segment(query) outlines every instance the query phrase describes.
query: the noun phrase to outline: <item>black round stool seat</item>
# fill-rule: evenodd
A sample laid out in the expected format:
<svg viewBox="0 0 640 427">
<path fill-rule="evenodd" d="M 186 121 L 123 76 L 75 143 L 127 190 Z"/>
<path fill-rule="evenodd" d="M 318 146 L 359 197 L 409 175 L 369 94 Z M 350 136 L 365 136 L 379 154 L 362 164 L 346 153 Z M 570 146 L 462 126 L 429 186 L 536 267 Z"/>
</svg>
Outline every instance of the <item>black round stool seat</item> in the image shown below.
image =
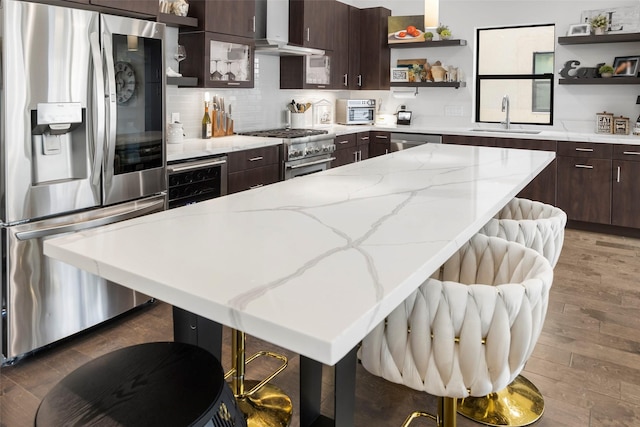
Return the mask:
<svg viewBox="0 0 640 427">
<path fill-rule="evenodd" d="M 238 411 L 232 392 L 224 381 L 222 366 L 215 356 L 203 349 L 189 344 L 173 342 L 158 342 L 136 345 L 111 352 L 87 363 L 63 378 L 43 399 L 36 414 L 35 427 L 88 426 L 205 426 L 211 419 L 213 425 L 225 427 L 246 426 L 243 415 Z"/>
</svg>

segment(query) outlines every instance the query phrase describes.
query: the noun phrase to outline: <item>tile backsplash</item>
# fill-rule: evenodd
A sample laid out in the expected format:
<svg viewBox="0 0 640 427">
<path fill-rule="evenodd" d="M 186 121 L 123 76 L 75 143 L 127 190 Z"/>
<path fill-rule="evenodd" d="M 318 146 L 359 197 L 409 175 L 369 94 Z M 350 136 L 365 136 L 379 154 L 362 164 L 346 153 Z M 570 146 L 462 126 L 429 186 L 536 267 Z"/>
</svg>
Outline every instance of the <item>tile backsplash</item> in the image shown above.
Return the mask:
<svg viewBox="0 0 640 427">
<path fill-rule="evenodd" d="M 170 122 L 171 113 L 180 113 L 180 120 L 183 124 L 186 138 L 198 138 L 200 134 L 201 122 L 204 110 L 204 93 L 208 91 L 212 99 L 214 95 L 224 98 L 227 109 L 231 104 L 234 122 L 234 130 L 238 132 L 262 129 L 284 127 L 286 118 L 286 104 L 290 103 L 293 98 L 298 103 L 315 102 L 325 99 L 334 104 L 337 97 L 348 97 L 348 92 L 333 91 L 281 90 L 279 86 L 279 58 L 274 56 L 256 54 L 255 65 L 254 89 L 221 89 L 179 88 L 175 86 L 167 86 L 167 101 L 166 106 L 167 122 Z"/>
</svg>

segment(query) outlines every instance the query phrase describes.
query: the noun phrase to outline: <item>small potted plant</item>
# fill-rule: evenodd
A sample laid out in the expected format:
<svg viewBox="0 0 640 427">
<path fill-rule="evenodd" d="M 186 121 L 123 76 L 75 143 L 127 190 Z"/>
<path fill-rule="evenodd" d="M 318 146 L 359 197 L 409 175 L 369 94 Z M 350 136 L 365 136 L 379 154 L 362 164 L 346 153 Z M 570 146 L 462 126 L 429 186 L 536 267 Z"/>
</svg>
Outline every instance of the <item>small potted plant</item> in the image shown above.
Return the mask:
<svg viewBox="0 0 640 427">
<path fill-rule="evenodd" d="M 441 22 L 438 27 L 436 29 L 436 33 L 439 35 L 440 39 L 446 39 L 443 37 L 447 37 L 447 38 L 451 36 L 451 33 L 448 27 L 449 26 L 443 25 Z M 443 36 L 443 31 L 446 34 L 444 35 Z"/>
<path fill-rule="evenodd" d="M 607 64 L 605 64 L 600 67 L 598 71 L 601 77 L 606 78 L 610 78 L 613 74 L 614 70 L 612 66 Z"/>
<path fill-rule="evenodd" d="M 432 41 L 434 34 L 433 33 L 428 31 L 424 33 L 424 37 L 425 41 Z"/>
<path fill-rule="evenodd" d="M 444 29 L 440 34 L 440 38 L 443 40 L 448 40 L 451 36 L 451 31 L 447 29 Z"/>
<path fill-rule="evenodd" d="M 593 30 L 595 35 L 601 35 L 605 33 L 605 30 L 608 24 L 608 20 L 606 16 L 600 14 L 595 16 L 590 19 L 590 24 Z"/>
</svg>

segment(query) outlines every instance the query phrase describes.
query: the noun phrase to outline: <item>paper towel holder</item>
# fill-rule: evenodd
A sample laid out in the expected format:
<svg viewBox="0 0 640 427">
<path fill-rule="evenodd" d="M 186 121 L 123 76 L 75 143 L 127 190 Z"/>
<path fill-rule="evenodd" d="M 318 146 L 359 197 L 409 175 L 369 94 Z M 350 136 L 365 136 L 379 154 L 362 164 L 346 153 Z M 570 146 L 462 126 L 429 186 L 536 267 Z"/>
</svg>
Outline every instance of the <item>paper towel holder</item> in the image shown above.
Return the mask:
<svg viewBox="0 0 640 427">
<path fill-rule="evenodd" d="M 418 93 L 418 86 L 417 88 L 416 86 L 414 91 L 410 90 L 392 90 L 392 95 L 393 97 L 398 99 L 409 98 L 413 98 L 417 97 Z"/>
</svg>

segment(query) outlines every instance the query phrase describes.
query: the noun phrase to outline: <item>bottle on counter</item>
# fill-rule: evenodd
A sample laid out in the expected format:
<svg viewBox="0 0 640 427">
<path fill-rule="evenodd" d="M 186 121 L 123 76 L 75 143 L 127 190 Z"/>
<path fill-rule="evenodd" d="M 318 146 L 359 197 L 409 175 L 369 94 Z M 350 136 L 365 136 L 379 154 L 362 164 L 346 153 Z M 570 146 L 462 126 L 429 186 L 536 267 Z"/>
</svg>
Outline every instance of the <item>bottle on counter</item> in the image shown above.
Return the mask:
<svg viewBox="0 0 640 427">
<path fill-rule="evenodd" d="M 200 136 L 204 139 L 207 139 L 212 137 L 212 123 L 208 107 L 208 103 L 206 100 L 204 103 L 204 115 L 202 119 L 202 136 Z"/>
</svg>

